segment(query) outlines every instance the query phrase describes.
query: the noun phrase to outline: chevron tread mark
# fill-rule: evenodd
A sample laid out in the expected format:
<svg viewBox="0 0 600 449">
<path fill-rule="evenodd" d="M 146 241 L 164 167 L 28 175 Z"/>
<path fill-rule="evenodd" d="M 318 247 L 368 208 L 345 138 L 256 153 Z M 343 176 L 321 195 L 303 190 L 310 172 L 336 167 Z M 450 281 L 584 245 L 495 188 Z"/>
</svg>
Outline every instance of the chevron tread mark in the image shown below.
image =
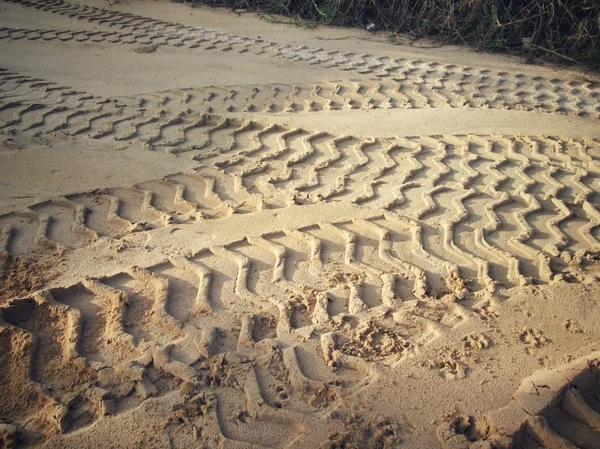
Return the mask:
<svg viewBox="0 0 600 449">
<path fill-rule="evenodd" d="M 594 155 L 598 142 L 568 139 L 469 135 L 389 139 L 359 139 L 349 136 L 338 137 L 275 125 L 267 125 L 209 116 L 197 129 L 201 134 L 201 145 L 189 150 L 200 165 L 196 169 L 126 188 L 115 188 L 58 198 L 0 217 L 0 225 L 4 231 L 3 253 L 16 256 L 79 248 L 105 237 L 120 237 L 130 232 L 155 229 L 174 223 L 185 223 L 243 213 L 308 204 L 347 202 L 405 217 L 410 223 L 412 244 L 434 255 L 428 261 L 444 269 L 445 275 L 477 279 L 476 284 L 492 291 L 495 284 L 506 286 L 536 282 L 548 282 L 561 273 L 579 277 L 577 265 L 586 252 L 598 252 L 599 196 L 594 193 L 600 186 L 599 170 Z M 477 247 L 485 256 L 478 257 L 472 249 Z"/>
<path fill-rule="evenodd" d="M 109 278 L 88 279 L 68 288 L 46 290 L 24 299 L 16 299 L 1 308 L 2 335 L 25 335 L 34 347 L 24 355 L 7 339 L 9 363 L 4 365 L 18 369 L 14 356 L 26 357 L 28 366 L 21 388 L 41 396 L 58 420 L 42 430 L 22 427 L 34 417 L 32 409 L 14 410 L 9 418 L 26 441 L 42 440 L 51 434 L 69 436 L 74 429 L 84 430 L 103 416 L 119 414 L 139 407 L 146 399 L 184 388 L 207 396 L 206 402 L 213 404 L 205 422 L 218 440 L 234 444 L 257 444 L 281 448 L 289 438 L 302 440 L 299 431 L 327 419 L 327 409 L 344 394 L 339 385 L 361 384 L 377 376 L 377 363 L 396 364 L 443 331 L 455 327 L 471 315 L 451 301 L 444 305 L 420 290 L 421 270 L 407 263 L 384 257 L 373 248 L 381 244 L 376 238 L 362 238 L 365 229 L 377 236 L 376 224 L 322 224 L 309 228 L 244 239 L 224 246 L 207 248 L 191 258 L 173 257 L 167 262 L 148 268 L 134 267 Z M 334 420 L 324 427 L 345 432 L 344 424 Z M 315 444 L 326 439 L 328 435 L 310 432 Z M 67 382 L 71 372 L 78 379 L 77 388 Z M 313 273 L 321 265 L 325 269 L 315 280 Z M 382 438 L 397 438 L 397 430 Z M 265 440 L 265 435 L 280 435 L 277 439 Z M 423 301 L 416 307 L 415 294 Z M 46 360 L 53 352 L 61 356 Z"/>
<path fill-rule="evenodd" d="M 16 1 L 23 5 L 57 13 L 81 20 L 93 21 L 101 25 L 120 27 L 125 32 L 97 33 L 90 38 L 100 40 L 163 44 L 176 46 L 201 47 L 212 50 L 247 52 L 292 60 L 304 64 L 316 64 L 380 78 L 393 80 L 394 84 L 387 88 L 377 84 L 370 89 L 372 99 L 381 98 L 383 107 L 393 107 L 394 103 L 416 107 L 452 106 L 456 107 L 503 108 L 522 110 L 535 110 L 598 117 L 600 92 L 597 85 L 589 82 L 545 78 L 540 76 L 530 77 L 519 73 L 495 72 L 467 67 L 362 54 L 331 52 L 322 49 L 303 46 L 293 47 L 206 29 L 165 22 L 124 13 L 69 3 L 61 0 L 48 2 L 39 1 Z M 18 30 L 4 29 L 0 37 L 26 39 L 83 39 L 86 33 L 76 32 L 59 32 L 48 30 Z M 350 89 L 353 94 L 368 90 L 356 81 Z M 317 101 L 323 88 L 316 86 L 308 90 Z M 352 108 L 353 101 L 347 98 L 342 102 Z M 365 107 L 371 107 L 372 101 L 361 103 Z M 396 94 L 396 99 L 386 95 L 390 91 Z M 303 109 L 312 110 L 311 103 L 307 103 Z M 333 88 L 336 94 L 343 89 Z M 327 100 L 325 106 L 334 102 Z"/>
<path fill-rule="evenodd" d="M 342 377 L 345 384 L 363 381 L 364 372 L 373 377 L 376 371 L 364 364 L 363 357 L 345 354 L 335 345 L 342 344 L 345 351 L 351 352 L 352 341 L 343 343 L 329 333 L 307 340 L 306 328 L 289 328 L 285 308 L 269 296 L 276 291 L 280 294 L 293 284 L 271 287 L 272 273 L 287 264 L 285 258 L 272 260 L 272 256 L 279 246 L 263 237 L 251 244 L 211 247 L 191 259 L 173 258 L 168 262 L 149 268 L 134 267 L 110 278 L 85 280 L 71 287 L 40 292 L 28 298 L 14 300 L 1 309 L 2 336 L 8 338 L 7 367 L 20 369 L 13 356 L 27 357 L 28 366 L 18 394 L 37 394 L 55 410 L 58 421 L 46 429 L 24 428 L 24 423 L 32 419 L 35 411 L 20 408 L 11 412 L 10 421 L 19 428 L 20 437 L 26 442 L 42 440 L 53 434 L 68 436 L 75 429 L 84 429 L 103 416 L 119 414 L 137 408 L 147 399 L 180 389 L 193 390 L 212 405 L 204 421 L 210 435 L 227 444 L 255 444 L 268 447 L 282 447 L 294 439 L 302 442 L 303 429 L 326 418 L 326 408 L 343 393 L 338 386 Z M 25 335 L 36 348 L 22 355 L 11 336 Z M 72 370 L 81 388 L 65 388 Z M 312 445 L 328 438 L 321 432 L 311 432 Z M 344 424 L 334 420 L 326 427 L 344 431 Z M 60 355 L 51 361 L 45 359 L 54 347 Z M 375 347 L 376 358 L 395 357 L 395 352 L 380 354 Z M 303 365 L 309 360 L 313 377 L 307 377 Z M 396 351 L 400 353 L 410 350 L 404 339 Z M 400 339 L 399 335 L 388 330 L 387 337 Z M 366 332 L 377 332 L 382 329 L 373 325 Z M 249 257 L 244 254 L 252 248 L 259 250 Z M 262 305 L 259 314 L 252 304 Z"/>
<path fill-rule="evenodd" d="M 369 94 L 381 92 L 383 81 L 344 81 L 325 83 L 334 87 L 304 85 L 290 86 L 285 85 L 210 87 L 111 99 L 97 97 L 46 81 L 21 75 L 4 70 L 0 74 L 0 128 L 28 133 L 34 136 L 55 135 L 65 135 L 73 138 L 84 135 L 93 138 L 129 143 L 137 140 L 150 149 L 179 153 L 184 153 L 202 149 L 211 144 L 214 134 L 224 131 L 229 133 L 232 126 L 240 128 L 231 134 L 227 152 L 233 150 L 233 145 L 245 145 L 244 137 L 253 138 L 252 130 L 260 130 L 261 124 L 223 118 L 213 114 L 250 110 L 271 111 L 321 110 L 344 108 L 350 104 L 359 107 L 388 107 Z M 326 91 L 337 97 L 343 93 L 357 98 L 349 103 L 323 100 Z M 591 157 L 586 152 L 587 143 L 581 142 L 579 152 L 587 163 Z M 565 144 L 548 140 L 543 145 L 558 147 Z M 533 145 L 541 145 L 536 140 Z M 360 99 L 355 95 L 363 95 Z"/>
<path fill-rule="evenodd" d="M 487 265 L 458 263 L 469 256 L 466 249 L 450 244 L 436 246 L 425 229 L 433 224 L 385 211 L 372 219 L 320 223 L 310 226 L 246 238 L 219 246 L 209 246 L 191 257 L 173 257 L 161 264 L 144 268 L 136 266 L 108 278 L 86 280 L 67 288 L 46 290 L 25 298 L 15 299 L 0 308 L 2 341 L 7 347 L 4 367 L 24 379 L 20 386 L 2 384 L 1 388 L 13 388 L 15 397 L 35 397 L 46 406 L 41 410 L 18 406 L 8 417 L 26 441 L 40 441 L 55 433 L 56 438 L 69 438 L 76 428 L 81 432 L 104 416 L 135 410 L 149 398 L 190 390 L 208 409 L 202 421 L 214 439 L 230 445 L 255 444 L 278 448 L 291 439 L 305 445 L 303 429 L 311 427 L 347 430 L 340 421 L 328 421 L 328 407 L 377 378 L 380 366 L 399 364 L 440 336 L 459 331 L 461 324 L 474 319 L 494 319 L 487 311 L 494 309 L 494 271 L 482 271 Z M 459 205 L 474 192 L 467 192 L 441 214 L 429 213 L 431 218 L 456 225 L 468 217 Z M 36 427 L 25 427 L 24 422 L 36 422 L 50 410 L 55 421 L 42 420 Z M 328 438 L 317 432 L 309 434 L 313 445 Z M 66 381 L 71 374 L 78 379 L 76 385 Z M 442 165 L 435 170 L 449 175 Z M 397 438 L 396 430 L 387 436 Z"/>
<path fill-rule="evenodd" d="M 289 154 L 287 161 L 265 157 L 260 152 L 242 159 L 218 155 L 212 164 L 241 179 L 247 190 L 259 191 L 268 207 L 285 207 L 289 204 L 317 203 L 323 201 L 349 201 L 370 207 L 380 207 L 424 222 L 421 232 L 424 246 L 438 238 L 433 235 L 443 236 L 445 258 L 464 265 L 465 261 L 474 259 L 465 246 L 488 248 L 507 262 L 511 282 L 524 283 L 530 278 L 548 281 L 553 277 L 550 264 L 564 265 L 565 260 L 582 251 L 596 251 L 594 232 L 597 228 L 596 218 L 593 189 L 587 186 L 598 184 L 595 163 L 575 162 L 579 157 L 567 157 L 565 161 L 553 156 L 564 154 L 563 149 L 573 144 L 581 150 L 582 144 L 562 142 L 560 152 L 555 153 L 555 141 L 507 139 L 496 136 L 469 136 L 465 139 L 446 136 L 424 139 L 400 139 L 396 142 L 372 142 L 355 139 L 330 137 L 319 134 L 312 144 L 306 133 L 301 140 L 303 146 L 296 150 L 281 141 L 279 155 Z M 480 223 L 468 225 L 483 230 L 475 242 L 466 245 L 455 242 L 454 238 L 465 239 L 469 234 L 455 232 L 455 226 L 464 227 L 473 217 Z M 488 282 L 484 260 L 477 258 L 471 269 L 478 271 L 482 282 Z M 317 169 L 302 174 L 303 166 L 294 160 L 309 157 Z M 467 165 L 458 156 L 468 150 L 477 164 Z M 399 156 L 404 156 L 409 164 L 390 158 L 390 147 Z M 208 164 L 212 158 L 202 154 L 201 162 Z M 574 168 L 571 163 L 582 164 L 587 168 Z M 399 186 L 391 189 L 385 187 L 388 182 Z M 289 182 L 295 179 L 308 179 L 308 182 Z M 563 252 L 568 242 L 569 251 Z M 325 158 L 314 157 L 322 153 Z"/>
</svg>

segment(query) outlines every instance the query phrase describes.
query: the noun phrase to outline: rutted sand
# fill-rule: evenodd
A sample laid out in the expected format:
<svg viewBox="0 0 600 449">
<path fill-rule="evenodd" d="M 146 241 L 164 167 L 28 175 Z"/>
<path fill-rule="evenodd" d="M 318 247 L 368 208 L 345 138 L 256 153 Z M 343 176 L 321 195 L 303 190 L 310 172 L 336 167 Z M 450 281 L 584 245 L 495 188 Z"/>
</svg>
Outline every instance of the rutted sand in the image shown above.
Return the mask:
<svg viewBox="0 0 600 449">
<path fill-rule="evenodd" d="M 517 60 L 449 47 L 422 49 L 390 45 L 383 35 L 339 29 L 304 30 L 231 13 L 160 1 L 119 3 L 35 1 L 0 3 L 0 186 L 0 292 L 0 447 L 217 447 L 356 448 L 388 447 L 462 449 L 597 447 L 600 440 L 599 321 L 600 137 L 600 85 L 587 73 L 523 65 Z"/>
</svg>

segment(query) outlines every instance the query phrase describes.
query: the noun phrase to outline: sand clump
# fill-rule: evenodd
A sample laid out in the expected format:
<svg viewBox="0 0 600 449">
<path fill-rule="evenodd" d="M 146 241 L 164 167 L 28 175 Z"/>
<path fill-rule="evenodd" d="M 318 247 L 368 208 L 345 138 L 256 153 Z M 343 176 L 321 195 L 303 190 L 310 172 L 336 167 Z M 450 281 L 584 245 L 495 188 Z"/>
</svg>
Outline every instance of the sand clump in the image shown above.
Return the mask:
<svg viewBox="0 0 600 449">
<path fill-rule="evenodd" d="M 57 276 L 56 265 L 60 258 L 43 259 L 39 260 L 8 256 L 3 263 L 3 268 L 0 272 L 0 297 L 3 302 L 15 297 L 21 297 L 41 289 L 50 281 Z"/>
</svg>

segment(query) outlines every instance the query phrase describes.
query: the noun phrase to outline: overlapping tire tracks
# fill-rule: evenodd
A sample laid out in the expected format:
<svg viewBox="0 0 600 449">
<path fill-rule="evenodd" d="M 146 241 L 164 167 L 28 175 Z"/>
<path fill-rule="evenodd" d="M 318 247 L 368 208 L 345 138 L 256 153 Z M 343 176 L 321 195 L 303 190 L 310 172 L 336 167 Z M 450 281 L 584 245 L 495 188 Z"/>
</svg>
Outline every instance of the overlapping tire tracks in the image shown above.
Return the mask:
<svg viewBox="0 0 600 449">
<path fill-rule="evenodd" d="M 135 410 L 150 399 L 183 395 L 181 416 L 207 442 L 235 447 L 317 447 L 336 428 L 345 444 L 366 444 L 365 433 L 331 417 L 328 406 L 339 407 L 385 370 L 398 366 L 441 335 L 450 335 L 470 320 L 492 320 L 502 305 L 497 295 L 517 285 L 589 280 L 586 265 L 594 261 L 600 248 L 600 173 L 598 140 L 542 136 L 440 135 L 375 139 L 326 133 L 228 116 L 229 112 L 282 112 L 385 108 L 471 107 L 550 112 L 599 117 L 600 88 L 593 84 L 423 62 L 288 46 L 55 0 L 15 3 L 120 30 L 101 31 L 0 29 L 0 39 L 173 46 L 183 48 L 243 52 L 347 70 L 362 79 L 312 83 L 199 88 L 108 99 L 9 71 L 0 72 L 0 127 L 4 132 L 50 136 L 63 135 L 135 143 L 196 161 L 194 169 L 137 184 L 58 197 L 0 217 L 0 258 L 44 256 L 89 246 L 105 238 L 116 238 L 178 224 L 183 226 L 278 208 L 302 213 L 304 205 L 347 203 L 374 212 L 366 219 L 323 221 L 266 234 L 255 233 L 152 266 L 133 266 L 112 276 L 90 279 L 6 301 L 0 309 L 0 340 L 11 350 L 1 353 L 0 372 L 10 399 L 0 410 L 0 432 L 25 444 L 68 441 L 78 430 Z M 369 437 L 387 445 L 399 437 L 399 427 L 385 420 L 367 425 Z"/>
<path fill-rule="evenodd" d="M 311 85 L 267 86 L 246 88 L 255 96 L 262 97 L 262 104 L 246 103 L 245 107 L 256 110 L 276 110 L 278 101 L 270 102 L 277 95 L 285 110 L 322 110 L 358 107 L 393 107 L 414 108 L 443 107 L 467 107 L 546 111 L 596 117 L 600 114 L 600 87 L 592 82 L 567 80 L 506 72 L 494 72 L 489 70 L 365 54 L 346 53 L 302 46 L 294 47 L 202 28 L 161 21 L 131 14 L 60 1 L 16 1 L 22 5 L 67 16 L 74 19 L 93 22 L 101 26 L 118 28 L 124 31 L 40 30 L 4 28 L 0 31 L 0 39 L 58 40 L 62 41 L 152 44 L 223 51 L 248 52 L 265 57 L 285 58 L 303 64 L 313 64 L 340 69 L 360 75 L 358 82 L 318 83 Z M 199 91 L 198 97 L 218 96 L 216 87 L 213 92 L 209 89 Z"/>
</svg>

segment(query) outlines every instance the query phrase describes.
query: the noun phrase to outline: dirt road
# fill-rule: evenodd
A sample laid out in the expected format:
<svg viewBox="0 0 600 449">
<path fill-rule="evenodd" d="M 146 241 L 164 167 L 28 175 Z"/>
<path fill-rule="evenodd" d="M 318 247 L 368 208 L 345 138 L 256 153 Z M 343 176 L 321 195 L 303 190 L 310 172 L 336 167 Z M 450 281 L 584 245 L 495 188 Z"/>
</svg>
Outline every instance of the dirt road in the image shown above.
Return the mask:
<svg viewBox="0 0 600 449">
<path fill-rule="evenodd" d="M 302 29 L 248 15 L 159 1 L 124 2 L 33 0 L 0 4 L 0 447 L 95 448 L 263 448 L 597 448 L 600 440 L 600 264 L 600 84 L 587 74 L 525 64 L 502 56 L 482 55 L 456 47 L 424 48 L 391 45 L 383 35 L 344 29 Z"/>
</svg>

